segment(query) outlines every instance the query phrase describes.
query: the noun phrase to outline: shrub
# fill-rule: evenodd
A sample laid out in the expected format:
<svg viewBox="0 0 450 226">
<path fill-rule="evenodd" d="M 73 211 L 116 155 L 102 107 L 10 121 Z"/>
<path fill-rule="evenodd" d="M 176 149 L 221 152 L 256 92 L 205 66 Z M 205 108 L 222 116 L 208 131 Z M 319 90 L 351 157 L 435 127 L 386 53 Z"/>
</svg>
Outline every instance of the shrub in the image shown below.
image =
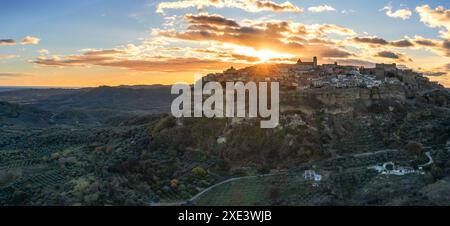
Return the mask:
<svg viewBox="0 0 450 226">
<path fill-rule="evenodd" d="M 194 168 L 193 168 L 191 172 L 194 177 L 201 178 L 205 177 L 207 174 L 206 170 L 201 167 L 196 167 Z"/>
<path fill-rule="evenodd" d="M 179 181 L 176 179 L 172 179 L 170 182 L 170 186 L 174 189 L 178 187 Z"/>
<path fill-rule="evenodd" d="M 414 141 L 409 141 L 407 145 L 406 144 L 406 148 L 411 154 L 419 156 L 419 155 L 423 154 L 423 145 L 421 143 Z"/>
</svg>

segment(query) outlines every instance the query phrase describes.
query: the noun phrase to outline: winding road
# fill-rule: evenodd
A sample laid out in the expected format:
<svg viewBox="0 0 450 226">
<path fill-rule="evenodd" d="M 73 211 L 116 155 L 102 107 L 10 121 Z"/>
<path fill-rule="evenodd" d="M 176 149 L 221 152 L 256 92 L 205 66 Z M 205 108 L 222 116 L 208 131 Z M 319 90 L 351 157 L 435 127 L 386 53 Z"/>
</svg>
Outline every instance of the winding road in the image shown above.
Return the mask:
<svg viewBox="0 0 450 226">
<path fill-rule="evenodd" d="M 172 202 L 150 203 L 150 206 L 180 206 L 195 202 L 195 201 L 206 193 L 219 186 L 236 181 L 247 179 L 260 178 L 273 176 L 284 175 L 288 174 L 288 172 L 282 172 L 278 173 L 275 173 L 259 175 L 251 176 L 237 177 L 231 178 L 213 185 L 203 190 L 188 200 L 173 202 Z"/>
<path fill-rule="evenodd" d="M 429 159 L 429 161 L 428 162 L 424 164 L 419 166 L 419 167 L 423 167 L 428 166 L 432 164 L 434 163 L 432 162 L 434 162 L 430 152 L 426 152 L 425 154 Z"/>
</svg>

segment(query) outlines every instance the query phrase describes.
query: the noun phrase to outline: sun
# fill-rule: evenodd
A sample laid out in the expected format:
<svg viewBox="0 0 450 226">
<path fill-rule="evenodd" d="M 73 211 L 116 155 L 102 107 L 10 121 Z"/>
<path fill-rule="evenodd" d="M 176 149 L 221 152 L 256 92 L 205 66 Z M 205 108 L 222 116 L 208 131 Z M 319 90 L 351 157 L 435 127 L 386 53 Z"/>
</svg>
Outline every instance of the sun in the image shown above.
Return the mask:
<svg viewBox="0 0 450 226">
<path fill-rule="evenodd" d="M 280 56 L 284 54 L 277 53 L 269 50 L 260 50 L 262 51 L 257 51 L 257 57 L 258 57 L 263 61 L 268 61 L 272 59 L 278 58 L 282 58 L 282 56 Z"/>
<path fill-rule="evenodd" d="M 279 61 L 281 59 L 291 58 L 295 56 L 294 55 L 283 53 L 281 53 L 265 49 L 263 50 L 255 51 L 255 55 L 254 56 L 258 57 L 263 62 L 275 61 Z"/>
<path fill-rule="evenodd" d="M 268 49 L 256 50 L 252 48 L 244 47 L 242 47 L 237 49 L 237 53 L 242 54 L 248 56 L 260 58 L 260 62 L 266 62 L 273 61 L 277 59 L 290 58 L 294 57 L 295 56 L 291 54 L 281 53 L 274 51 Z"/>
</svg>

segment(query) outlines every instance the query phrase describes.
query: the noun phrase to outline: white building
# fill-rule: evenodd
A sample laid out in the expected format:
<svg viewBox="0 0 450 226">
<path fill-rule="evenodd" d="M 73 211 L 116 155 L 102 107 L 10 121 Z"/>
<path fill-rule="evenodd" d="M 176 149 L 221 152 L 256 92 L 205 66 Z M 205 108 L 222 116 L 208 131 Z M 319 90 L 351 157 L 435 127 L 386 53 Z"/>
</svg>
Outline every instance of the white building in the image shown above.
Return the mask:
<svg viewBox="0 0 450 226">
<path fill-rule="evenodd" d="M 418 171 L 413 169 L 412 167 L 407 167 L 397 166 L 392 162 L 388 162 L 381 165 L 377 165 L 368 167 L 368 169 L 372 169 L 377 171 L 379 173 L 386 175 L 394 175 L 401 176 L 414 173 L 419 173 L 423 174 L 420 168 Z"/>
<path fill-rule="evenodd" d="M 313 170 L 306 170 L 304 173 L 304 178 L 305 180 L 318 182 L 322 180 L 322 175 L 318 174 Z"/>
</svg>

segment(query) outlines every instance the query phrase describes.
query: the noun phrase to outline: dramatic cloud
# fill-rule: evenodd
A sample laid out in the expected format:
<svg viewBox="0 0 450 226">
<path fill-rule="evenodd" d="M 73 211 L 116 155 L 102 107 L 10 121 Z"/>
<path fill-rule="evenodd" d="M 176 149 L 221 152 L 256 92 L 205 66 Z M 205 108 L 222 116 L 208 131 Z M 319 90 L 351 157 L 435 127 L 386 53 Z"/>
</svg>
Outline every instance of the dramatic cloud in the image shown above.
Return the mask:
<svg viewBox="0 0 450 226">
<path fill-rule="evenodd" d="M 35 45 L 39 44 L 40 40 L 39 38 L 31 36 L 26 36 L 28 37 L 23 38 L 21 42 L 22 45 Z"/>
<path fill-rule="evenodd" d="M 373 37 L 354 37 L 352 40 L 353 42 L 360 43 L 370 44 L 381 45 L 386 45 L 390 43 L 381 38 Z"/>
<path fill-rule="evenodd" d="M 215 42 L 225 44 L 231 44 L 244 47 L 250 47 L 258 51 L 268 49 L 275 52 L 291 54 L 298 56 L 305 56 L 309 57 L 314 54 L 323 57 L 345 57 L 353 55 L 345 50 L 332 45 L 334 42 L 325 38 L 318 37 L 324 37 L 329 33 L 333 33 L 341 35 L 355 35 L 353 30 L 333 24 L 306 25 L 289 21 L 255 21 L 247 20 L 241 25 L 234 20 L 230 20 L 218 15 L 201 14 L 196 16 L 189 15 L 184 18 L 188 23 L 186 31 L 165 30 L 155 29 L 153 34 L 173 39 L 194 42 Z M 310 38 L 311 36 L 317 38 Z"/>
<path fill-rule="evenodd" d="M 408 62 L 413 60 L 403 52 L 404 49 L 413 50 L 425 49 L 442 56 L 450 56 L 450 40 L 429 39 L 418 36 L 394 40 L 388 40 L 374 36 L 358 37 L 356 32 L 349 28 L 334 24 L 306 24 L 290 21 L 276 20 L 269 17 L 262 19 L 250 19 L 234 20 L 218 14 L 209 14 L 205 12 L 196 14 L 187 14 L 183 16 L 176 16 L 177 26 L 158 28 L 152 29 L 151 38 L 143 40 L 140 45 L 129 44 L 125 46 L 119 46 L 113 49 L 83 49 L 80 54 L 63 56 L 43 54 L 32 62 L 38 65 L 60 67 L 83 67 L 98 66 L 111 67 L 139 71 L 192 72 L 197 72 L 215 70 L 221 70 L 232 65 L 236 67 L 252 65 L 263 62 L 291 62 L 299 58 L 311 58 L 316 55 L 322 62 L 332 62 L 336 61 L 344 63 L 367 66 L 379 61 Z M 213 4 L 217 7 L 230 1 L 201 1 L 205 4 Z M 166 5 L 162 5 L 164 9 L 177 8 Z M 255 3 L 268 1 L 247 1 Z M 190 4 L 186 4 L 181 8 L 186 8 Z M 170 2 L 174 4 L 183 1 Z"/>
<path fill-rule="evenodd" d="M 434 28 L 440 28 L 444 29 L 440 32 L 444 38 L 450 39 L 450 10 L 444 8 L 444 7 L 440 6 L 434 9 L 433 9 L 428 5 L 424 5 L 416 7 L 416 10 L 419 14 L 422 22 L 428 26 Z"/>
<path fill-rule="evenodd" d="M 239 27 L 239 24 L 232 20 L 227 19 L 219 15 L 211 15 L 205 14 L 195 15 L 189 14 L 185 16 L 185 19 L 191 24 L 204 24 L 218 26 L 238 27 Z"/>
<path fill-rule="evenodd" d="M 375 57 L 386 58 L 397 60 L 403 62 L 407 61 L 411 61 L 413 60 L 409 59 L 403 54 L 390 51 L 382 51 L 375 54 Z"/>
<path fill-rule="evenodd" d="M 206 7 L 227 8 L 238 8 L 246 11 L 253 12 L 269 11 L 278 12 L 291 12 L 298 13 L 304 10 L 300 8 L 287 1 L 283 3 L 276 3 L 272 1 L 262 0 L 185 0 L 181 1 L 165 2 L 160 3 L 157 7 L 157 13 L 164 13 L 166 9 L 177 9 L 194 8 L 202 9 Z"/>
<path fill-rule="evenodd" d="M 97 65 L 113 61 L 118 60 L 119 54 L 125 53 L 125 51 L 117 50 L 113 49 L 109 50 L 94 50 L 88 49 L 83 51 L 85 52 L 80 55 L 71 55 L 63 57 L 58 56 L 54 56 L 50 57 L 42 56 L 38 57 L 34 62 L 34 63 L 42 65 L 53 66 L 58 66 L 65 67 L 63 66 L 74 67 L 82 67 L 90 65 Z"/>
<path fill-rule="evenodd" d="M 349 36 L 357 35 L 355 34 L 357 33 L 353 30 L 348 28 L 333 24 L 324 24 L 320 25 L 313 25 L 310 27 L 316 27 L 318 32 L 321 32 L 317 35 L 322 35 L 326 33 L 332 33 L 340 35 Z"/>
<path fill-rule="evenodd" d="M 310 7 L 308 9 L 309 12 L 318 13 L 323 12 L 336 11 L 336 9 L 331 6 L 327 5 L 322 5 L 318 6 Z"/>
<path fill-rule="evenodd" d="M 350 42 L 360 44 L 365 44 L 373 46 L 387 46 L 401 48 L 405 48 L 414 47 L 427 49 L 432 50 L 440 55 L 449 56 L 450 52 L 450 48 L 448 45 L 449 41 L 445 40 L 429 39 L 424 38 L 420 36 L 416 36 L 413 38 L 407 38 L 399 40 L 392 41 L 388 41 L 384 39 L 376 37 L 355 37 L 350 39 Z"/>
<path fill-rule="evenodd" d="M 434 47 L 439 45 L 439 41 L 432 39 L 426 39 L 421 37 L 417 37 L 414 41 L 417 45 L 428 47 Z"/>
<path fill-rule="evenodd" d="M 409 40 L 404 39 L 404 40 L 393 41 L 389 43 L 391 45 L 395 47 L 413 47 L 414 45 L 414 43 Z"/>
<path fill-rule="evenodd" d="M 121 54 L 125 54 L 128 52 L 124 50 L 110 49 L 112 50 L 86 50 L 86 53 L 85 51 L 84 55 L 89 56 L 107 56 Z"/>
<path fill-rule="evenodd" d="M 391 47 L 399 48 L 422 49 L 431 51 L 436 54 L 446 57 L 450 57 L 450 40 L 427 39 L 420 36 L 416 36 L 413 38 L 406 38 L 401 40 L 389 41 L 381 38 L 375 37 L 355 37 L 348 39 L 346 43 L 353 44 L 354 47 L 361 48 L 368 48 L 363 46 L 365 45 L 371 48 L 393 48 Z"/>
<path fill-rule="evenodd" d="M 408 9 L 402 9 L 396 10 L 394 11 L 390 3 L 389 5 L 384 7 L 382 10 L 383 11 L 385 11 L 387 16 L 394 18 L 396 18 L 400 19 L 405 20 L 409 19 L 412 15 L 412 11 Z"/>
<path fill-rule="evenodd" d="M 16 42 L 12 39 L 0 39 L 0 46 L 7 46 L 16 45 Z"/>
<path fill-rule="evenodd" d="M 212 60 L 195 58 L 173 58 L 157 57 L 146 59 L 130 59 L 111 56 L 95 56 L 83 54 L 84 55 L 73 55 L 61 58 L 57 57 L 49 58 L 45 58 L 41 57 L 34 61 L 35 64 L 46 66 L 69 67 L 103 66 L 122 68 L 137 71 L 149 71 L 172 72 L 196 72 L 206 70 L 217 70 L 229 67 L 230 63 L 216 60 Z M 239 64 L 236 66 L 241 66 L 244 64 Z"/>
<path fill-rule="evenodd" d="M 32 62 L 38 65 L 60 67 L 79 67 L 100 66 L 115 67 L 141 71 L 173 71 L 179 72 L 223 69 L 231 65 L 238 66 L 245 66 L 266 61 L 279 62 L 292 62 L 296 57 L 309 58 L 316 56 L 327 59 L 345 59 L 357 56 L 343 47 L 336 45 L 336 41 L 326 36 L 330 33 L 346 36 L 357 34 L 352 30 L 335 24 L 321 24 L 307 25 L 290 21 L 266 20 L 261 21 L 253 20 L 235 21 L 216 14 L 201 13 L 197 15 L 188 14 L 183 17 L 185 24 L 184 29 L 153 29 L 152 33 L 153 39 L 144 40 L 140 46 L 130 45 L 104 50 L 88 49 L 82 50 L 82 54 L 62 56 L 54 55 L 55 56 L 42 55 Z"/>
</svg>

